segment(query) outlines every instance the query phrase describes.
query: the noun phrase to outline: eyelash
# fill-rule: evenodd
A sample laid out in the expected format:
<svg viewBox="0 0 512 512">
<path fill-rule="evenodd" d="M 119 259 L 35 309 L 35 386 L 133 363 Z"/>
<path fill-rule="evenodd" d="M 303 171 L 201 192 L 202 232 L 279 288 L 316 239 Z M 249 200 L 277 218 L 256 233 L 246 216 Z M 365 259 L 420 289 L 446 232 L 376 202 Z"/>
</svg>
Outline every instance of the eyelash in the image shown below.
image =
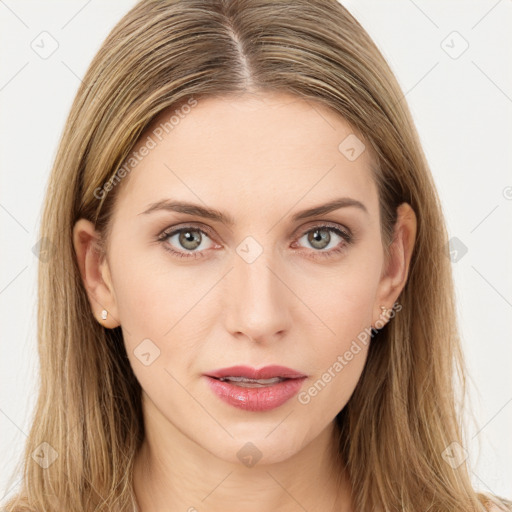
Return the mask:
<svg viewBox="0 0 512 512">
<path fill-rule="evenodd" d="M 341 237 L 344 241 L 334 248 L 328 251 L 313 250 L 312 259 L 333 257 L 342 252 L 349 245 L 353 243 L 353 236 L 336 225 L 332 225 L 327 223 L 314 226 L 301 233 L 298 239 L 311 232 L 317 230 L 328 230 L 334 232 Z M 167 242 L 168 238 L 176 234 L 186 231 L 197 231 L 211 238 L 210 234 L 207 230 L 191 225 L 175 229 L 165 229 L 157 238 L 157 242 L 162 243 L 164 249 L 179 258 L 196 259 L 204 257 L 204 251 L 187 253 L 175 250 Z"/>
</svg>

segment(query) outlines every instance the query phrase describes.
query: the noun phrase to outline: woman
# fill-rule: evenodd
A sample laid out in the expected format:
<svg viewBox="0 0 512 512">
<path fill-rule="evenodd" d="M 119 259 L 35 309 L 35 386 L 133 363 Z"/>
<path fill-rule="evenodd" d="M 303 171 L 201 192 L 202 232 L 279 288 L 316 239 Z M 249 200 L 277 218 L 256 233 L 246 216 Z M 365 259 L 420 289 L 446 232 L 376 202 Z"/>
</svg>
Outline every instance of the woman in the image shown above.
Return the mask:
<svg viewBox="0 0 512 512">
<path fill-rule="evenodd" d="M 26 445 L 23 486 L 5 510 L 151 511 L 156 510 L 229 510 L 456 511 L 507 510 L 511 502 L 477 492 L 471 487 L 452 377 L 453 367 L 464 385 L 464 367 L 456 326 L 450 264 L 445 252 L 447 236 L 439 200 L 406 103 L 387 63 L 362 27 L 339 3 L 327 0 L 281 2 L 204 0 L 194 1 L 145 0 L 137 4 L 112 31 L 91 64 L 71 110 L 50 179 L 41 229 L 56 254 L 39 271 L 39 351 L 42 381 L 34 422 Z"/>
</svg>

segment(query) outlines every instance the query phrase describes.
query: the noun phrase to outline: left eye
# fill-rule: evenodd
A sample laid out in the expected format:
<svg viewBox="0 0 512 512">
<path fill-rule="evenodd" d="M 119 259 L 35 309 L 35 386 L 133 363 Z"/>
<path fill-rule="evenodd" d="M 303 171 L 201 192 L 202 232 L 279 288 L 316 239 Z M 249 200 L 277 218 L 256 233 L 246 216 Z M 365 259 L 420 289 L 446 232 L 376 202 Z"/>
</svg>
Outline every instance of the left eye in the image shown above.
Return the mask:
<svg viewBox="0 0 512 512">
<path fill-rule="evenodd" d="M 331 233 L 335 233 L 336 237 L 340 238 L 347 243 L 349 243 L 351 239 L 350 235 L 338 228 L 331 226 L 317 226 L 305 232 L 301 238 L 306 237 L 307 241 L 311 246 L 324 252 L 330 252 L 330 250 L 326 250 L 333 239 Z M 339 242 L 334 244 L 335 245 L 331 249 L 335 248 L 339 246 Z"/>
</svg>

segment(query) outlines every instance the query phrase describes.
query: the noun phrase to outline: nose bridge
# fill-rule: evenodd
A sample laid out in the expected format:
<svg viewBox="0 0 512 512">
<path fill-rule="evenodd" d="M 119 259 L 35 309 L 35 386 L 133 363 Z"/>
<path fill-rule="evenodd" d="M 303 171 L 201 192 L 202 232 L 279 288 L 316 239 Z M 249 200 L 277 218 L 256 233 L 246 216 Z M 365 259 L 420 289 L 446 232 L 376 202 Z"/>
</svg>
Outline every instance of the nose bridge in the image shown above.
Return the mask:
<svg viewBox="0 0 512 512">
<path fill-rule="evenodd" d="M 227 296 L 227 327 L 233 335 L 244 334 L 254 340 L 262 340 L 272 336 L 287 328 L 287 324 L 289 311 L 286 305 L 286 287 L 276 275 L 280 272 L 275 270 L 282 267 L 274 260 L 271 248 L 265 248 L 252 237 L 247 237 L 237 246 L 233 270 L 229 274 Z"/>
</svg>

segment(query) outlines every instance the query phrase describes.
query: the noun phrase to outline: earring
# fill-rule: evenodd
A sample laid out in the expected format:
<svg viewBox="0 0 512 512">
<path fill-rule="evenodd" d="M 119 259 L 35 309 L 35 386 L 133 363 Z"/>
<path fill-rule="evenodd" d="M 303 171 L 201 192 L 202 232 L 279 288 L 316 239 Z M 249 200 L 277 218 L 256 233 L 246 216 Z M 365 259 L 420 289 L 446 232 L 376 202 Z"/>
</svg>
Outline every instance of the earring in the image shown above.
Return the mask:
<svg viewBox="0 0 512 512">
<path fill-rule="evenodd" d="M 108 313 L 107 310 L 103 309 L 101 313 L 101 316 L 102 320 L 106 320 L 107 318 Z"/>
<path fill-rule="evenodd" d="M 380 306 L 383 315 L 386 316 L 390 315 L 390 314 L 392 310 L 393 309 L 389 309 L 384 306 Z"/>
</svg>

